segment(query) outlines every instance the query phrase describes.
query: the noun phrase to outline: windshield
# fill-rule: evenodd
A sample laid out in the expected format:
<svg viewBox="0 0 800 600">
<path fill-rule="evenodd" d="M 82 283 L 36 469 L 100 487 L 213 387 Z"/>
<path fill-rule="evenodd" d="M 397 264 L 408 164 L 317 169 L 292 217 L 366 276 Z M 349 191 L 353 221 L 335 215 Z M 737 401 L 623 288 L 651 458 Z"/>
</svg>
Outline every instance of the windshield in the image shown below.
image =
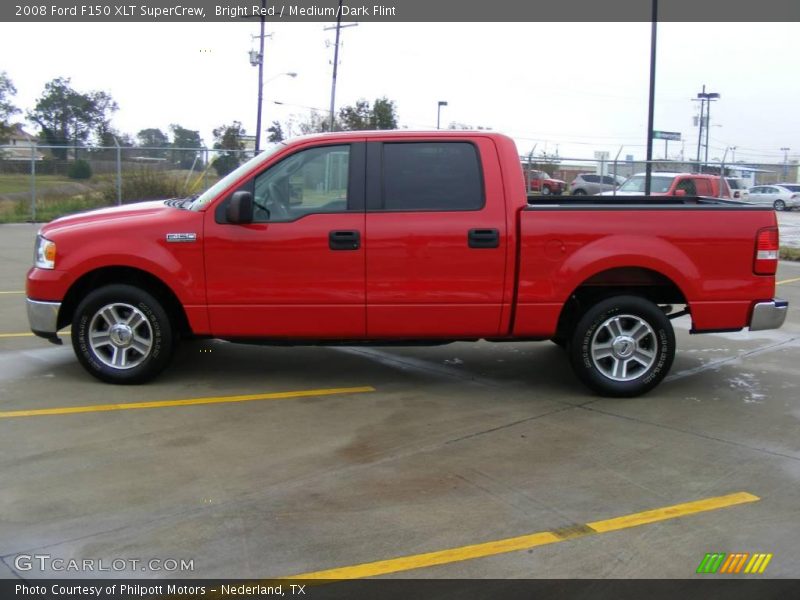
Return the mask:
<svg viewBox="0 0 800 600">
<path fill-rule="evenodd" d="M 791 185 L 785 184 L 781 187 L 784 187 L 793 192 L 800 192 L 800 184 L 796 185 Z"/>
<path fill-rule="evenodd" d="M 280 142 L 267 144 L 263 151 L 258 155 L 247 161 L 221 179 L 202 194 L 192 203 L 189 209 L 197 211 L 203 208 L 223 191 L 248 172 L 267 160 L 271 156 L 287 144 Z"/>
<path fill-rule="evenodd" d="M 644 193 L 645 187 L 645 175 L 635 175 L 626 181 L 619 189 L 620 192 L 629 192 Z M 666 193 L 675 177 L 671 176 L 651 176 L 651 193 Z"/>
</svg>

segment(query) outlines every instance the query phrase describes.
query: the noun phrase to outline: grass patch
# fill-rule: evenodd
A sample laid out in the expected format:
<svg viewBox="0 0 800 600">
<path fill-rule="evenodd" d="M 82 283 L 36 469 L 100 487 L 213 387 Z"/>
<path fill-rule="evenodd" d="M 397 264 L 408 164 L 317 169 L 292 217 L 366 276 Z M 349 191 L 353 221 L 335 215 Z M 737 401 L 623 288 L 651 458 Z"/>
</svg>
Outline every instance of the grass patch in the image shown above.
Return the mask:
<svg viewBox="0 0 800 600">
<path fill-rule="evenodd" d="M 30 174 L 4 174 L 0 176 L 0 194 L 24 192 L 29 192 L 31 188 L 31 178 Z M 36 184 L 37 188 L 50 187 L 68 183 L 73 183 L 74 181 L 65 176 L 55 175 L 36 175 Z"/>
<path fill-rule="evenodd" d="M 780 248 L 780 253 L 779 255 L 780 259 L 785 260 L 800 261 L 800 248 L 786 247 L 785 246 Z"/>
<path fill-rule="evenodd" d="M 47 222 L 66 215 L 107 206 L 107 204 L 99 193 L 84 196 L 44 198 L 37 201 L 36 222 Z M 0 223 L 27 222 L 32 220 L 30 200 L 21 200 L 13 203 L 0 213 Z"/>
</svg>

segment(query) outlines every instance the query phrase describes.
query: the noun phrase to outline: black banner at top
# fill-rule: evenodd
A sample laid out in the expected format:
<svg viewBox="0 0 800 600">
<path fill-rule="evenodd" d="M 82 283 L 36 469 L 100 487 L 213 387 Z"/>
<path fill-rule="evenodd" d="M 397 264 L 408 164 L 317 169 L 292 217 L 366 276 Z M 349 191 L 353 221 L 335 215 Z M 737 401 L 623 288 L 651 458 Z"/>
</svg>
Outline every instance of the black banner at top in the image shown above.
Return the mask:
<svg viewBox="0 0 800 600">
<path fill-rule="evenodd" d="M 666 22 L 800 22 L 800 3 L 796 0 L 760 0 L 756 2 L 736 2 L 729 0 L 402 0 L 342 0 L 307 0 L 117 0 L 4 0 L 0 5 L 0 22 L 221 22 L 263 18 L 272 22 L 330 22 L 335 20 L 370 22 L 645 22 L 651 20 L 653 3 L 658 3 L 658 21 Z"/>
</svg>

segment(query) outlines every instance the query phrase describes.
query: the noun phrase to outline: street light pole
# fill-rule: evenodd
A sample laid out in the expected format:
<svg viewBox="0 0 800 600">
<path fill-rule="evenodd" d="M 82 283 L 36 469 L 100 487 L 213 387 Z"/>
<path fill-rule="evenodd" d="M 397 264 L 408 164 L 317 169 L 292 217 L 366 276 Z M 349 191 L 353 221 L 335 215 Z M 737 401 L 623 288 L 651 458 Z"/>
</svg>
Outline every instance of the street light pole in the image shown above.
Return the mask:
<svg viewBox="0 0 800 600">
<path fill-rule="evenodd" d="M 437 108 L 437 130 L 441 129 L 440 128 L 440 121 L 441 107 L 443 106 L 447 106 L 449 102 L 445 101 L 438 101 Z"/>
<path fill-rule="evenodd" d="M 651 48 L 650 59 L 650 76 L 649 99 L 648 122 L 647 145 L 645 187 L 644 194 L 650 195 L 651 187 L 653 144 L 654 110 L 655 87 L 656 77 L 656 61 L 657 27 L 658 0 L 652 0 Z"/>
</svg>

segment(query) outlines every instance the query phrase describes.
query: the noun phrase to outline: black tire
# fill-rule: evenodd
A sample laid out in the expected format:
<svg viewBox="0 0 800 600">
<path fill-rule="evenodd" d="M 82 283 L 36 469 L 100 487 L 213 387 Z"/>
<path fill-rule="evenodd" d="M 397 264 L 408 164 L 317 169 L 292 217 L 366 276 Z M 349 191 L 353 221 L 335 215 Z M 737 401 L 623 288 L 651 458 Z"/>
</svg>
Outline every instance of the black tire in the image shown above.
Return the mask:
<svg viewBox="0 0 800 600">
<path fill-rule="evenodd" d="M 585 190 L 581 189 L 577 189 L 572 192 L 572 194 L 576 196 L 580 196 L 587 195 L 587 193 Z"/>
<path fill-rule="evenodd" d="M 149 293 L 139 288 L 128 285 L 115 284 L 102 287 L 92 292 L 80 303 L 75 312 L 72 324 L 72 342 L 75 353 L 82 366 L 93 376 L 103 381 L 118 384 L 138 384 L 151 380 L 167 366 L 173 354 L 176 337 L 166 312 L 161 304 Z"/>
<path fill-rule="evenodd" d="M 779 200 L 775 200 L 773 205 L 775 210 L 778 211 L 784 211 L 786 208 L 785 202 L 783 200 L 777 199 Z"/>
<path fill-rule="evenodd" d="M 643 394 L 657 386 L 670 370 L 675 354 L 675 337 L 671 322 L 656 304 L 637 296 L 622 295 L 606 299 L 589 308 L 579 320 L 573 333 L 569 350 L 570 362 L 578 378 L 591 389 L 601 395 L 613 397 L 633 397 Z"/>
<path fill-rule="evenodd" d="M 551 190 L 549 186 L 543 186 L 542 189 L 541 194 L 544 195 L 549 195 L 551 194 Z"/>
</svg>

